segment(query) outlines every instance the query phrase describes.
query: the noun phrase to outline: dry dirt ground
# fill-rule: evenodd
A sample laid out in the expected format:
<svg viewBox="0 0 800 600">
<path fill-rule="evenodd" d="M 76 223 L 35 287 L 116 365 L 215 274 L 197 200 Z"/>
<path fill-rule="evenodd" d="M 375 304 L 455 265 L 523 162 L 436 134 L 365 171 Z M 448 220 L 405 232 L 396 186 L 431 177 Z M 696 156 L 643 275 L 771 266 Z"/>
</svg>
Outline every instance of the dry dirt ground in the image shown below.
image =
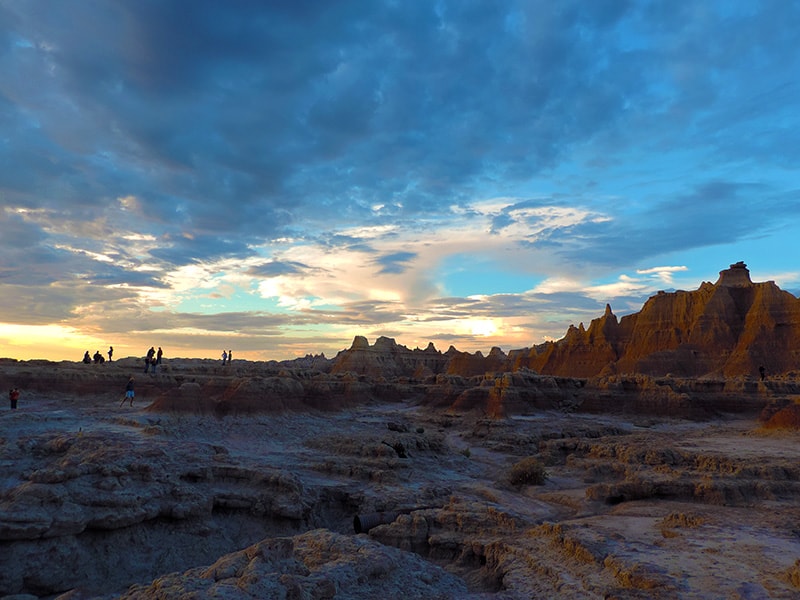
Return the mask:
<svg viewBox="0 0 800 600">
<path fill-rule="evenodd" d="M 259 597 L 292 598 L 654 598 L 800 598 L 800 433 L 764 432 L 754 420 L 724 419 L 703 422 L 549 412 L 493 421 L 470 414 L 449 414 L 402 403 L 364 406 L 339 412 L 221 417 L 148 413 L 144 403 L 120 406 L 118 396 L 25 395 L 17 411 L 0 410 L 0 596 L 83 598 Z M 543 483 L 536 482 L 536 464 L 547 470 Z M 368 532 L 355 533 L 356 519 Z"/>
</svg>

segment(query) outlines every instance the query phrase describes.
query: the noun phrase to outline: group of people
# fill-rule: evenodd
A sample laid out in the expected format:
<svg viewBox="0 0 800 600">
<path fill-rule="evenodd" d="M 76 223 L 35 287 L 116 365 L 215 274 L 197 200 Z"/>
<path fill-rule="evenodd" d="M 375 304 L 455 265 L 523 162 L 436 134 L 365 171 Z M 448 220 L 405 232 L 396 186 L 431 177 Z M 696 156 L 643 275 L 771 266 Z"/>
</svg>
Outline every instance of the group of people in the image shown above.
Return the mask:
<svg viewBox="0 0 800 600">
<path fill-rule="evenodd" d="M 156 367 L 162 363 L 163 350 L 160 346 L 156 352 L 155 347 L 151 346 L 144 359 L 145 363 L 144 373 L 148 373 L 152 368 L 152 372 L 156 373 Z M 102 355 L 98 349 L 92 357 L 87 349 L 81 362 L 88 364 L 95 364 L 104 363 L 106 359 Z M 222 350 L 222 365 L 231 364 L 233 356 L 231 350 Z M 110 346 L 107 353 L 109 362 L 113 361 L 112 360 L 114 349 Z"/>
<path fill-rule="evenodd" d="M 157 366 L 162 363 L 163 352 L 160 346 L 156 352 L 155 347 L 151 346 L 146 355 L 145 360 L 145 366 L 144 373 L 147 374 L 152 367 L 152 373 L 156 373 Z"/>
<path fill-rule="evenodd" d="M 98 349 L 93 356 L 90 356 L 88 349 L 83 356 L 82 362 L 85 364 L 99 364 L 104 363 L 106 359 L 105 359 Z M 110 346 L 108 352 L 108 361 L 111 362 L 113 354 L 113 347 Z"/>
</svg>

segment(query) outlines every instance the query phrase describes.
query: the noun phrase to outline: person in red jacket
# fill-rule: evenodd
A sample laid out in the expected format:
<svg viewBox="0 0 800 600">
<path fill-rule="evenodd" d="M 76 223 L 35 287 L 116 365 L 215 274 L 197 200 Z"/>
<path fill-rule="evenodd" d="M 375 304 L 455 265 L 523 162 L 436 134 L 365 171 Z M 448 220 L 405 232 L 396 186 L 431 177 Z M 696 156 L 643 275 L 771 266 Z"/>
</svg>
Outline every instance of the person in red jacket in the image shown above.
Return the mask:
<svg viewBox="0 0 800 600">
<path fill-rule="evenodd" d="M 17 406 L 20 395 L 20 391 L 16 388 L 13 388 L 9 391 L 10 407 L 13 410 L 17 409 Z"/>
</svg>

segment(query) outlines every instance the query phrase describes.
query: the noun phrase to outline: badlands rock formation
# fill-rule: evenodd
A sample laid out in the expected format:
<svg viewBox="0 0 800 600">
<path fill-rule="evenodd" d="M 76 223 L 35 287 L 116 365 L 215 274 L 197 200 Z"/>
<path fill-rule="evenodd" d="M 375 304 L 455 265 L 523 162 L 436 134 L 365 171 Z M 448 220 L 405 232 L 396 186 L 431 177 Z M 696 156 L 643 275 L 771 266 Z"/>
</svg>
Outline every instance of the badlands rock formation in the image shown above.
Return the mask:
<svg viewBox="0 0 800 600">
<path fill-rule="evenodd" d="M 469 377 L 489 372 L 528 369 L 542 374 L 582 378 L 619 374 L 673 375 L 690 377 L 709 376 L 733 377 L 758 374 L 762 365 L 770 375 L 800 371 L 800 299 L 778 288 L 774 282 L 752 283 L 746 264 L 739 262 L 720 272 L 717 283 L 704 283 L 695 291 L 662 292 L 650 298 L 639 312 L 618 319 L 607 304 L 604 315 L 591 322 L 589 328 L 571 326 L 563 339 L 527 349 L 513 350 L 507 355 L 495 347 L 487 356 L 460 352 L 451 347 L 445 354 L 430 345 L 424 350 L 409 350 L 387 338 L 381 338 L 371 347 L 364 337 L 357 337 L 352 346 L 332 360 L 333 373 L 346 371 L 373 376 L 383 375 L 416 377 L 442 373 Z"/>
<path fill-rule="evenodd" d="M 647 301 L 640 312 L 617 319 L 608 305 L 604 315 L 591 323 L 589 329 L 572 327 L 562 340 L 537 347 L 517 359 L 515 365 L 527 367 L 542 373 L 587 377 L 608 373 L 642 373 L 652 375 L 674 374 L 684 376 L 721 375 L 725 377 L 757 374 L 761 365 L 771 374 L 800 370 L 800 299 L 778 288 L 774 282 L 752 283 L 746 264 L 739 262 L 720 272 L 717 283 L 704 283 L 695 291 L 662 292 Z"/>
<path fill-rule="evenodd" d="M 0 409 L 0 595 L 20 599 L 145 598 L 441 598 L 487 600 L 574 598 L 662 599 L 795 598 L 800 596 L 800 385 L 796 376 L 797 300 L 771 284 L 752 284 L 744 264 L 736 264 L 697 291 L 655 295 L 639 313 L 617 320 L 610 309 L 587 329 L 573 328 L 563 340 L 531 350 L 481 353 L 408 349 L 385 337 L 371 345 L 362 336 L 332 360 L 320 355 L 280 362 L 169 360 L 155 374 L 143 375 L 141 358 L 94 365 L 0 359 L 0 389 L 22 389 L 18 410 Z M 120 402 L 129 375 L 137 378 L 134 407 Z"/>
</svg>

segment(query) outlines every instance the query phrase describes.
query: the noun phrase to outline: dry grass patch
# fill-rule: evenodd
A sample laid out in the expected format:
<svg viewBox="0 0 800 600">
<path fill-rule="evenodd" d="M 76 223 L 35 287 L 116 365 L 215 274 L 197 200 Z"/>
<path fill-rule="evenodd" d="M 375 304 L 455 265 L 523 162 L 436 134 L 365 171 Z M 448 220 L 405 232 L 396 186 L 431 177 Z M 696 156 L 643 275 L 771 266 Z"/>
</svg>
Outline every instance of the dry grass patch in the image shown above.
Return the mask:
<svg viewBox="0 0 800 600">
<path fill-rule="evenodd" d="M 528 457 L 519 461 L 512 466 L 507 474 L 508 480 L 513 486 L 536 485 L 543 485 L 549 476 L 544 464 L 538 458 L 532 457 Z"/>
</svg>

